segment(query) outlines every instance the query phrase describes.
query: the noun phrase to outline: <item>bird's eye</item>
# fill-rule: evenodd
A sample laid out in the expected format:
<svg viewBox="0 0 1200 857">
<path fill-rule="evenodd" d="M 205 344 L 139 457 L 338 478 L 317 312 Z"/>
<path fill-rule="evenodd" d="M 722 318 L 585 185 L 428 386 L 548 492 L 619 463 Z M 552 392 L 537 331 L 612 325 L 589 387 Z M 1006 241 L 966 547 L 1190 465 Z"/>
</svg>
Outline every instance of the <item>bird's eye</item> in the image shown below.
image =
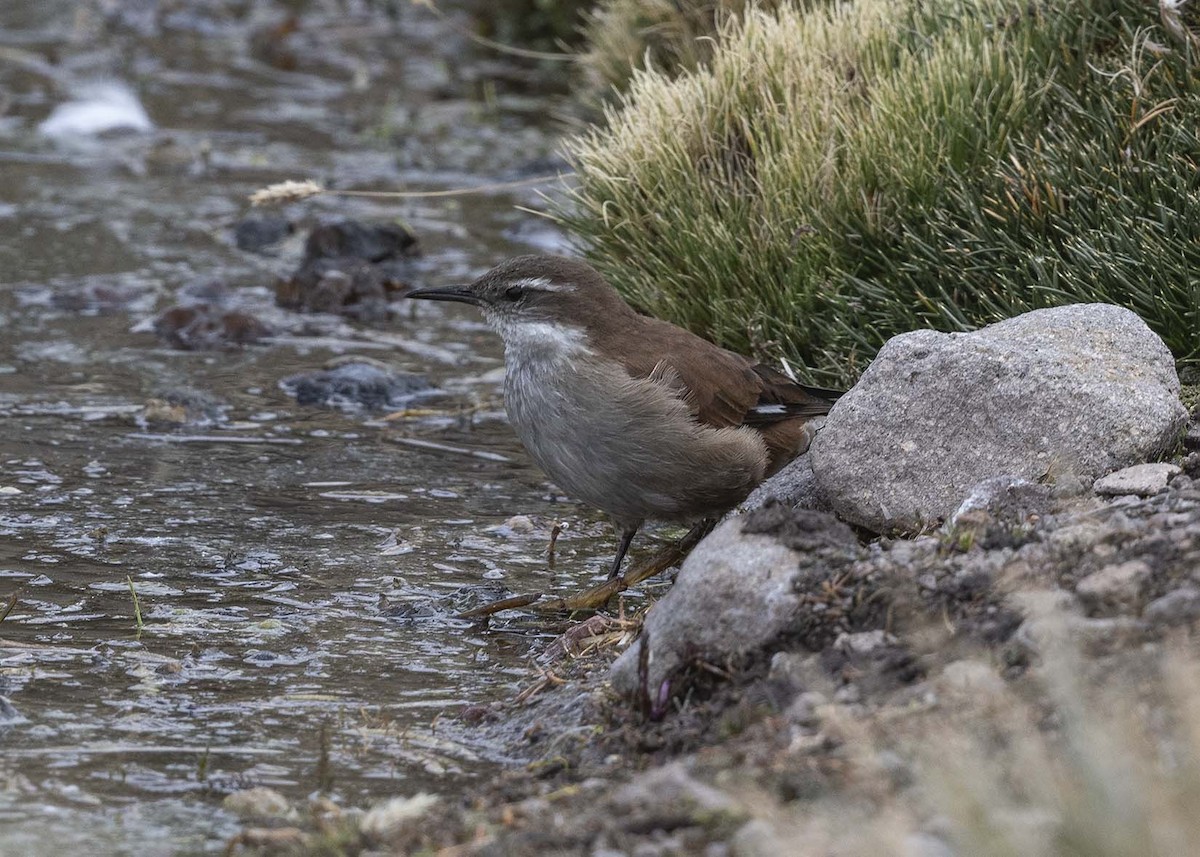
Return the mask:
<svg viewBox="0 0 1200 857">
<path fill-rule="evenodd" d="M 505 291 L 505 295 L 508 300 L 515 302 L 524 297 L 525 291 L 523 287 L 516 285 L 508 287 Z"/>
</svg>

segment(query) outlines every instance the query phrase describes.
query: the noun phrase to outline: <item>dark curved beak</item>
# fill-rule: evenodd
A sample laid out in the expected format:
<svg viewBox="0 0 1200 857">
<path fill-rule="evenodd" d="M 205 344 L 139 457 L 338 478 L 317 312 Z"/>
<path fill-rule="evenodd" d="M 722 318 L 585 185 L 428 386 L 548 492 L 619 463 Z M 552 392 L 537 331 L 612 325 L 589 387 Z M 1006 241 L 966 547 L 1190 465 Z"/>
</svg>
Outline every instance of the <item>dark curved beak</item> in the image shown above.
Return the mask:
<svg viewBox="0 0 1200 857">
<path fill-rule="evenodd" d="M 467 303 L 475 305 L 482 305 L 482 300 L 473 293 L 468 286 L 457 286 L 453 287 L 428 289 L 419 289 L 409 292 L 405 297 L 409 298 L 442 301 L 449 301 Z"/>
</svg>

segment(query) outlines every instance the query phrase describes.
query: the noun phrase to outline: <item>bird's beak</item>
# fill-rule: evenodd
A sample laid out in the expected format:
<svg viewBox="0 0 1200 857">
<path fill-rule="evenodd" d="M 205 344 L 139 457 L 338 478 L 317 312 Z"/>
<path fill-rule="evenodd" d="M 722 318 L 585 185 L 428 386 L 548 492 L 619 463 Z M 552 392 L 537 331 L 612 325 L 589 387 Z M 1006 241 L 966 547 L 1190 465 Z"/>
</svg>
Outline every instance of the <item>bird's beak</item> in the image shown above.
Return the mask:
<svg viewBox="0 0 1200 857">
<path fill-rule="evenodd" d="M 482 300 L 472 292 L 468 286 L 457 286 L 448 288 L 426 289 L 418 289 L 408 293 L 405 297 L 417 299 L 460 302 L 476 305 L 482 305 Z"/>
</svg>

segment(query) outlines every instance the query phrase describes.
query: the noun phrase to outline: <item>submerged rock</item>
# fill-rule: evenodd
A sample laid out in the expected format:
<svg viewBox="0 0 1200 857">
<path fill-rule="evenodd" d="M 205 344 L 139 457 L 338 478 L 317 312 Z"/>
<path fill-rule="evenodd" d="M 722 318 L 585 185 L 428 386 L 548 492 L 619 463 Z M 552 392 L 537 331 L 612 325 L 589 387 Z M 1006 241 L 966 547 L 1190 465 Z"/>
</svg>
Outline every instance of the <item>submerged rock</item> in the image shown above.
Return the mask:
<svg viewBox="0 0 1200 857">
<path fill-rule="evenodd" d="M 75 312 L 92 312 L 100 314 L 129 309 L 135 305 L 145 303 L 147 309 L 153 306 L 154 287 L 147 283 L 134 281 L 126 283 L 111 277 L 91 277 L 82 279 L 52 293 L 50 299 L 51 304 L 60 309 Z"/>
<path fill-rule="evenodd" d="M 227 310 L 208 304 L 200 303 L 189 305 L 176 305 L 165 310 L 153 321 L 153 331 L 161 339 L 176 348 L 188 350 L 201 350 L 227 348 L 256 343 L 272 334 L 272 329 L 254 316 L 242 312 Z"/>
<path fill-rule="evenodd" d="M 320 225 L 313 229 L 307 239 L 305 249 L 306 261 L 321 258 L 353 258 L 375 263 L 415 255 L 416 238 L 396 223 L 364 224 L 349 219 Z"/>
<path fill-rule="evenodd" d="M 268 820 L 290 820 L 299 816 L 284 796 L 274 789 L 263 787 L 254 787 L 234 792 L 225 797 L 222 804 L 226 810 L 237 815 L 239 819 L 259 821 Z"/>
<path fill-rule="evenodd" d="M 279 242 L 293 233 L 294 225 L 285 217 L 268 215 L 248 217 L 238 222 L 233 229 L 234 244 L 240 249 L 248 252 L 263 253 L 266 249 Z"/>
<path fill-rule="evenodd" d="M 811 447 L 812 466 L 820 492 L 840 517 L 875 531 L 914 530 L 938 524 L 952 514 L 973 486 L 987 478 L 1005 475 L 1037 481 L 1060 474 L 1089 481 L 1112 470 L 1166 454 L 1177 442 L 1187 419 L 1172 356 L 1161 340 L 1134 312 L 1105 304 L 1083 304 L 1034 311 L 969 333 L 948 334 L 925 330 L 897 336 L 888 342 L 854 388 L 837 402 Z"/>
<path fill-rule="evenodd" d="M 383 320 L 388 316 L 390 300 L 408 291 L 402 260 L 415 255 L 416 239 L 400 226 L 391 223 L 365 225 L 350 220 L 317 226 L 308 236 L 304 260 L 291 276 L 276 283 L 276 303 L 284 308 L 308 312 L 325 312 L 341 314 L 363 321 Z"/>
<path fill-rule="evenodd" d="M 353 410 L 376 410 L 402 407 L 418 396 L 430 392 L 433 388 L 423 376 L 399 372 L 366 360 L 354 360 L 331 367 L 289 376 L 280 382 L 281 388 L 303 405 L 314 405 Z"/>
<path fill-rule="evenodd" d="M 144 429 L 187 426 L 205 426 L 224 422 L 228 404 L 206 392 L 187 388 L 179 388 L 165 391 L 158 396 L 147 400 L 143 410 L 135 416 L 135 421 Z"/>
</svg>

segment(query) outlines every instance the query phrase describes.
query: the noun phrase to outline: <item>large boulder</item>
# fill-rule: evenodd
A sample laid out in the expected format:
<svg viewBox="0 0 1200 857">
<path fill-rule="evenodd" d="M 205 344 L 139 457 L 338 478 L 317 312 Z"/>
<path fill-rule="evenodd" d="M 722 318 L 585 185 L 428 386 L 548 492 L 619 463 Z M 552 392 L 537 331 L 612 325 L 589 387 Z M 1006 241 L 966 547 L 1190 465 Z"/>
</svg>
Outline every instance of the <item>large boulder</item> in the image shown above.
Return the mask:
<svg viewBox="0 0 1200 857">
<path fill-rule="evenodd" d="M 846 520 L 878 532 L 917 530 L 939 523 L 952 514 L 969 491 L 982 480 L 1001 475 L 1039 481 L 1058 477 L 1090 481 L 1113 470 L 1165 455 L 1177 444 L 1187 418 L 1171 353 L 1135 313 L 1109 304 L 1080 304 L 1034 311 L 969 333 L 949 334 L 923 330 L 895 337 L 886 344 L 855 387 L 838 401 L 812 445 L 811 460 L 818 490 L 835 512 Z"/>
<path fill-rule="evenodd" d="M 834 568 L 848 567 L 861 553 L 854 531 L 827 513 L 769 504 L 746 515 L 728 518 L 698 545 L 686 559 L 672 588 L 648 611 L 643 628 L 644 641 L 629 648 L 615 661 L 611 672 L 614 687 L 624 693 L 637 693 L 640 688 L 639 664 L 642 644 L 649 648 L 645 691 L 655 697 L 663 683 L 695 656 L 704 656 L 715 660 L 756 651 L 796 623 L 810 578 L 826 579 Z"/>
</svg>

